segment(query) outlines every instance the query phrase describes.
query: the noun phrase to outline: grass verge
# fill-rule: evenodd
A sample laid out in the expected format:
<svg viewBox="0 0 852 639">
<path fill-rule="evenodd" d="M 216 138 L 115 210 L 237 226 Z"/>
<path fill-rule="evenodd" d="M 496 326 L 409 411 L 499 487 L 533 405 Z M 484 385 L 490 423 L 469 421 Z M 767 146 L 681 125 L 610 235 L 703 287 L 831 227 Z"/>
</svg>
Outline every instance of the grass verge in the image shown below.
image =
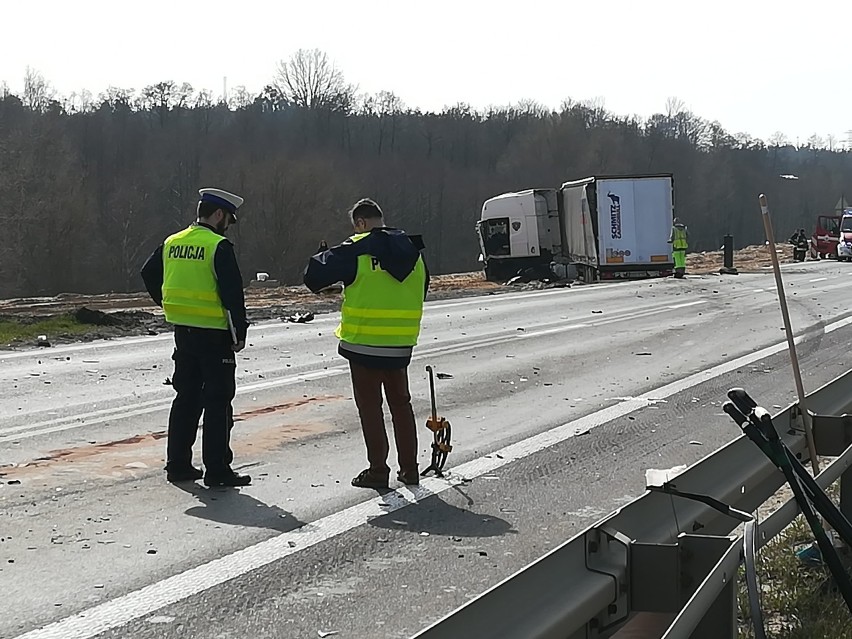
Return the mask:
<svg viewBox="0 0 852 639">
<path fill-rule="evenodd" d="M 81 323 L 70 313 L 32 321 L 20 321 L 16 319 L 0 318 L 0 344 L 9 344 L 15 341 L 36 339 L 38 335 L 46 335 L 49 340 L 53 337 L 60 335 L 76 335 L 84 333 L 92 329 L 91 325 Z"/>
<path fill-rule="evenodd" d="M 759 551 L 758 578 L 761 591 L 761 605 L 767 637 L 773 639 L 852 639 L 852 617 L 842 598 L 835 588 L 828 567 L 805 567 L 795 555 L 797 550 L 812 543 L 814 537 L 804 518 L 800 516 L 778 536 Z M 738 600 L 740 625 L 739 639 L 753 639 L 755 635 L 751 624 L 744 569 L 740 568 Z M 849 567 L 848 558 L 840 551 L 842 561 Z"/>
</svg>

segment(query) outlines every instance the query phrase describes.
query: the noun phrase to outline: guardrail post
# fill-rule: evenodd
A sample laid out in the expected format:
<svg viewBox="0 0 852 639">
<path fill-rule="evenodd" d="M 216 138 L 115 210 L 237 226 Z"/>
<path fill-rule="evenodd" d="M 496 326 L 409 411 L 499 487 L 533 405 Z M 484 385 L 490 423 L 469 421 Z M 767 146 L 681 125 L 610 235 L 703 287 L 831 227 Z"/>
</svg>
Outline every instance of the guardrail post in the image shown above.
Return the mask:
<svg viewBox="0 0 852 639">
<path fill-rule="evenodd" d="M 607 574 L 612 577 L 616 598 L 594 619 L 590 620 L 589 625 L 590 629 L 600 632 L 617 625 L 625 620 L 629 614 L 628 603 L 629 584 L 627 574 L 629 559 L 629 552 L 630 540 L 617 531 L 602 528 L 590 530 L 586 537 L 586 566 L 602 574 Z"/>
<path fill-rule="evenodd" d="M 731 539 L 727 537 L 684 534 L 680 536 L 681 564 L 682 606 L 686 603 L 731 545 Z M 736 616 L 737 609 L 736 594 L 737 572 L 734 572 L 727 583 L 688 639 L 736 639 L 738 630 Z"/>
<path fill-rule="evenodd" d="M 840 456 L 852 443 L 852 415 L 822 415 L 814 414 L 812 418 L 816 450 L 819 455 L 830 456 Z M 840 476 L 840 510 L 845 517 L 852 522 L 852 473 L 847 467 Z"/>
</svg>

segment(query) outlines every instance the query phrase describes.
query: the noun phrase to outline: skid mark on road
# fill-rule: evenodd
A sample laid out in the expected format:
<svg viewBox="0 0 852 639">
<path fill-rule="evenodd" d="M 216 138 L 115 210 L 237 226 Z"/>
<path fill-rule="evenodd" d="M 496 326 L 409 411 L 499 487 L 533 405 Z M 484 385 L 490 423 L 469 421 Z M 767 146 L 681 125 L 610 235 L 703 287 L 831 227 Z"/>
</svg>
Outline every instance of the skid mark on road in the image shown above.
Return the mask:
<svg viewBox="0 0 852 639">
<path fill-rule="evenodd" d="M 166 429 L 105 442 L 95 442 L 53 450 L 24 463 L 0 467 L 0 477 L 10 481 L 26 479 L 28 484 L 37 482 L 68 481 L 69 476 L 79 479 L 118 479 L 137 476 L 164 466 L 164 443 L 160 441 L 167 437 Z M 235 416 L 235 421 L 241 424 L 233 431 L 232 446 L 237 457 L 242 455 L 255 457 L 259 454 L 277 449 L 290 443 L 326 433 L 333 428 L 329 424 L 302 419 L 282 422 L 281 413 L 313 404 L 344 398 L 330 395 L 307 398 L 245 411 Z M 199 428 L 199 434 L 203 436 L 203 429 Z"/>
</svg>

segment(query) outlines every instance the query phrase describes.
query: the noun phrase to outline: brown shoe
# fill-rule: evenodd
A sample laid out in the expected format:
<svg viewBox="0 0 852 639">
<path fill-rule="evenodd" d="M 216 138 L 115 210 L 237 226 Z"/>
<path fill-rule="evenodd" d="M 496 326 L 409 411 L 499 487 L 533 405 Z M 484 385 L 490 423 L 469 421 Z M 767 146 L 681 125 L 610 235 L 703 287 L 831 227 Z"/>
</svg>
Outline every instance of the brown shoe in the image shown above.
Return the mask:
<svg viewBox="0 0 852 639">
<path fill-rule="evenodd" d="M 389 488 L 389 474 L 381 474 L 369 469 L 363 471 L 351 481 L 352 486 L 365 488 L 382 489 Z"/>
<path fill-rule="evenodd" d="M 415 485 L 419 485 L 419 474 L 417 470 L 411 471 L 400 471 L 397 475 L 397 479 L 404 484 L 411 486 Z"/>
</svg>

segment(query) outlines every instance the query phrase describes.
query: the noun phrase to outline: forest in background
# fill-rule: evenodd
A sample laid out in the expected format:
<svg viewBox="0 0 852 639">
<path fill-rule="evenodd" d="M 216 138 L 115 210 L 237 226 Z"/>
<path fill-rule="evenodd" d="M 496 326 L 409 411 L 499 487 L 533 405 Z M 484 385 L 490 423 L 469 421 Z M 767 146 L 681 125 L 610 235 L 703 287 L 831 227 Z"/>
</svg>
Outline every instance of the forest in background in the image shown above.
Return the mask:
<svg viewBox="0 0 852 639">
<path fill-rule="evenodd" d="M 143 290 L 139 269 L 152 250 L 167 236 L 193 220 L 198 188 L 215 185 L 245 197 L 239 224 L 231 230 L 246 282 L 259 270 L 284 283 L 299 283 L 304 265 L 321 240 L 336 244 L 351 232 L 345 212 L 358 197 L 372 197 L 383 207 L 389 224 L 423 235 L 430 269 L 434 274 L 477 270 L 479 250 L 474 230 L 484 200 L 500 193 L 534 187 L 556 187 L 566 181 L 598 174 L 674 173 L 676 213 L 689 225 L 692 250 L 718 250 L 725 234 L 733 233 L 737 247 L 762 242 L 763 228 L 756 196 L 767 193 L 779 241 L 801 225 L 811 232 L 818 214 L 831 214 L 841 194 L 852 194 L 850 152 L 831 137 L 814 136 L 797 147 L 779 133 L 764 141 L 743 133 L 731 133 L 685 108 L 681 100 L 669 98 L 661 112 L 646 118 L 610 113 L 600 101 L 566 101 L 556 110 L 527 99 L 515 105 L 478 110 L 461 102 L 432 113 L 407 106 L 391 91 L 361 94 L 320 50 L 301 50 L 280 64 L 268 86 L 255 96 L 239 86 L 223 97 L 169 80 L 136 90 L 112 87 L 96 98 L 87 92 L 60 97 L 37 71 L 28 69 L 19 95 L 0 82 L 0 215 L 5 233 L 0 249 L 0 297 Z"/>
</svg>

